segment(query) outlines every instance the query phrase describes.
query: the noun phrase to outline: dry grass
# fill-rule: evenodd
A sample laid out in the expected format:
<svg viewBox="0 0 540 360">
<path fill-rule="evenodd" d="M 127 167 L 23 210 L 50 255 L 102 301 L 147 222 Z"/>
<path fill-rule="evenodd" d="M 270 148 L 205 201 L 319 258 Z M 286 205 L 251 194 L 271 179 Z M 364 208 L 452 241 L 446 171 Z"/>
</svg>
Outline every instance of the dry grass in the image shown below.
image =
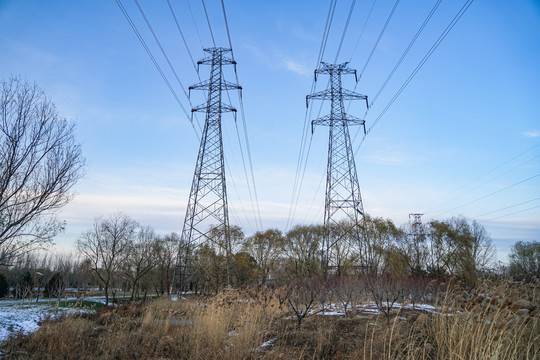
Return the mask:
<svg viewBox="0 0 540 360">
<path fill-rule="evenodd" d="M 108 308 L 98 314 L 69 317 L 62 320 L 45 322 L 38 331 L 27 336 L 17 336 L 1 346 L 4 358 L 10 359 L 281 359 L 540 359 L 540 297 L 538 285 L 502 282 L 490 282 L 470 290 L 457 285 L 448 286 L 447 292 L 439 295 L 442 300 L 440 314 L 430 314 L 417 310 L 404 309 L 392 311 L 390 323 L 386 318 L 373 315 L 354 314 L 348 317 L 314 316 L 306 318 L 299 328 L 290 314 L 280 308 L 278 294 L 264 289 L 228 291 L 212 298 L 194 297 L 184 301 L 172 302 L 165 298 L 142 304 Z M 270 339 L 271 345 L 260 347 Z"/>
</svg>

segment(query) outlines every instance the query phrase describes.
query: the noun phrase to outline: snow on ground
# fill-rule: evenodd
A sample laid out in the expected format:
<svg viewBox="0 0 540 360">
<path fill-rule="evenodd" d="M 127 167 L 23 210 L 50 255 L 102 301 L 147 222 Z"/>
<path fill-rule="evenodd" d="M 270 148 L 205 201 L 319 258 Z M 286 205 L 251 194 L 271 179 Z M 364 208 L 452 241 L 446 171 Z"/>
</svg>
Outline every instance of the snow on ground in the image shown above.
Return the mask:
<svg viewBox="0 0 540 360">
<path fill-rule="evenodd" d="M 316 314 L 326 316 L 344 316 L 345 314 L 344 307 L 340 304 L 330 304 L 325 307 L 320 306 L 312 310 L 310 314 Z M 410 309 L 419 310 L 434 314 L 437 313 L 437 309 L 433 305 L 425 304 L 408 304 L 394 303 L 391 309 Z M 375 303 L 368 303 L 366 304 L 361 304 L 356 306 L 356 311 L 358 312 L 370 314 L 379 314 L 380 311 Z M 349 306 L 347 311 L 352 311 L 351 307 Z M 383 303 L 383 306 L 388 306 L 388 303 Z"/>
<path fill-rule="evenodd" d="M 24 306 L 20 300 L 14 300 L 0 301 L 0 342 L 4 341 L 11 335 L 21 332 L 27 334 L 36 331 L 39 327 L 40 322 L 47 317 L 52 317 L 67 314 L 87 312 L 92 310 L 77 309 L 65 307 L 55 307 L 55 301 L 50 301 L 46 300 L 40 300 L 37 304 L 34 302 L 30 305 L 25 301 Z M 92 297 L 91 301 L 99 302 L 100 299 L 93 299 Z"/>
</svg>

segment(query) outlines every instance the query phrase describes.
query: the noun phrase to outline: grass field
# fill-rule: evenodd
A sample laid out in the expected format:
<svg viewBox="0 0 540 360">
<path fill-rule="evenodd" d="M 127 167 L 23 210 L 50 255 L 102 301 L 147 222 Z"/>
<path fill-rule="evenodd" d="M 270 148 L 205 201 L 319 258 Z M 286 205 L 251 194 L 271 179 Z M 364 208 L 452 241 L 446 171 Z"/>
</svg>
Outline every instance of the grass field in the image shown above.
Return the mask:
<svg viewBox="0 0 540 360">
<path fill-rule="evenodd" d="M 322 302 L 316 303 L 299 325 L 293 313 L 278 291 L 270 292 L 265 288 L 230 290 L 211 297 L 193 296 L 174 301 L 164 298 L 141 303 L 104 308 L 98 312 L 71 315 L 63 318 L 44 321 L 38 330 L 29 334 L 20 334 L 1 345 L 2 356 L 7 359 L 225 359 L 470 359 L 540 359 L 540 297 L 538 285 L 495 281 L 490 281 L 474 288 L 464 288 L 460 284 L 450 285 L 430 305 L 414 306 L 406 301 L 393 306 L 386 316 L 371 302 L 358 302 L 346 312 L 331 296 L 324 308 L 328 311 L 321 311 Z"/>
</svg>

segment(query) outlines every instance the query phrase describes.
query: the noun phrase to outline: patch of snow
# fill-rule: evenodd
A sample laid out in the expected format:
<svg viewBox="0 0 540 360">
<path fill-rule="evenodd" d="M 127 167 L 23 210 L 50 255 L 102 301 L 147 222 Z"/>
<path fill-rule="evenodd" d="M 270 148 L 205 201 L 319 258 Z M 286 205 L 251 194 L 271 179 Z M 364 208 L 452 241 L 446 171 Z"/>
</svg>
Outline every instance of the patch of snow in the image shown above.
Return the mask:
<svg viewBox="0 0 540 360">
<path fill-rule="evenodd" d="M 90 312 L 90 310 L 86 310 L 70 308 L 57 308 L 52 304 L 56 303 L 51 301 L 51 305 L 32 303 L 31 307 L 27 305 L 22 306 L 20 301 L 16 302 L 12 301 L 0 301 L 0 342 L 7 340 L 9 336 L 20 332 L 26 334 L 36 331 L 39 327 L 39 323 L 46 317 L 53 317 L 63 314 L 68 314 Z"/>
<path fill-rule="evenodd" d="M 274 338 L 267 341 L 260 345 L 255 349 L 250 349 L 250 352 L 264 352 L 265 349 L 263 348 L 269 347 L 274 345 L 274 343 L 277 339 L 278 338 Z"/>
<path fill-rule="evenodd" d="M 259 346 L 259 348 L 270 347 L 268 346 L 273 346 L 274 342 L 278 339 L 276 338 L 272 338 L 274 339 L 271 339 L 265 342 Z"/>
</svg>

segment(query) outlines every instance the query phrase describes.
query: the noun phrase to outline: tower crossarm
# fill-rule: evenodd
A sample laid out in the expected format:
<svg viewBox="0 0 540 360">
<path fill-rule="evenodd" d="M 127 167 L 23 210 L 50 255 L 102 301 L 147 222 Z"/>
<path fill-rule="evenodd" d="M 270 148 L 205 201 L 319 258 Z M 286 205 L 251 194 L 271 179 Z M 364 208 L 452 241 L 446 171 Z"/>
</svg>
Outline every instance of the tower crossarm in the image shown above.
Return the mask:
<svg viewBox="0 0 540 360">
<path fill-rule="evenodd" d="M 337 96 L 341 98 L 341 100 L 365 100 L 367 108 L 369 107 L 367 95 L 363 95 L 346 89 L 341 89 L 341 92 L 338 94 L 333 93 L 330 89 L 326 89 L 306 96 L 306 107 L 308 107 L 308 99 L 321 100 L 332 100 L 332 98 Z"/>
<path fill-rule="evenodd" d="M 214 55 L 216 53 L 222 53 L 220 60 L 220 65 L 237 65 L 236 61 L 233 60 L 222 55 L 233 51 L 228 48 L 217 47 L 215 48 L 206 48 L 202 49 L 210 55 L 196 62 L 199 65 L 216 65 L 216 59 Z"/>
<path fill-rule="evenodd" d="M 330 64 L 325 62 L 321 62 L 321 67 L 315 70 L 315 82 L 317 79 L 317 75 L 320 74 L 325 74 L 338 73 L 342 75 L 347 74 L 357 74 L 357 71 L 348 67 L 348 62 L 345 62 L 341 64 Z"/>
<path fill-rule="evenodd" d="M 242 90 L 242 87 L 229 81 L 223 80 L 221 82 L 221 90 Z M 188 91 L 195 90 L 208 90 L 210 85 L 210 81 L 206 80 L 194 85 L 188 87 Z"/>
<path fill-rule="evenodd" d="M 339 121 L 345 122 L 349 125 L 359 125 L 364 126 L 364 132 L 365 130 L 365 120 L 346 114 L 342 114 L 342 116 L 334 117 L 330 114 L 316 119 L 311 122 L 312 128 L 312 133 L 314 133 L 314 128 L 316 125 L 329 126 L 333 126 L 337 122 L 341 122 Z"/>
<path fill-rule="evenodd" d="M 222 103 L 221 104 L 219 107 L 219 111 L 222 113 L 227 112 L 237 112 L 237 109 L 229 105 Z M 191 110 L 192 113 L 197 112 L 207 112 L 207 110 L 208 108 L 206 104 L 202 104 L 196 107 Z"/>
</svg>

